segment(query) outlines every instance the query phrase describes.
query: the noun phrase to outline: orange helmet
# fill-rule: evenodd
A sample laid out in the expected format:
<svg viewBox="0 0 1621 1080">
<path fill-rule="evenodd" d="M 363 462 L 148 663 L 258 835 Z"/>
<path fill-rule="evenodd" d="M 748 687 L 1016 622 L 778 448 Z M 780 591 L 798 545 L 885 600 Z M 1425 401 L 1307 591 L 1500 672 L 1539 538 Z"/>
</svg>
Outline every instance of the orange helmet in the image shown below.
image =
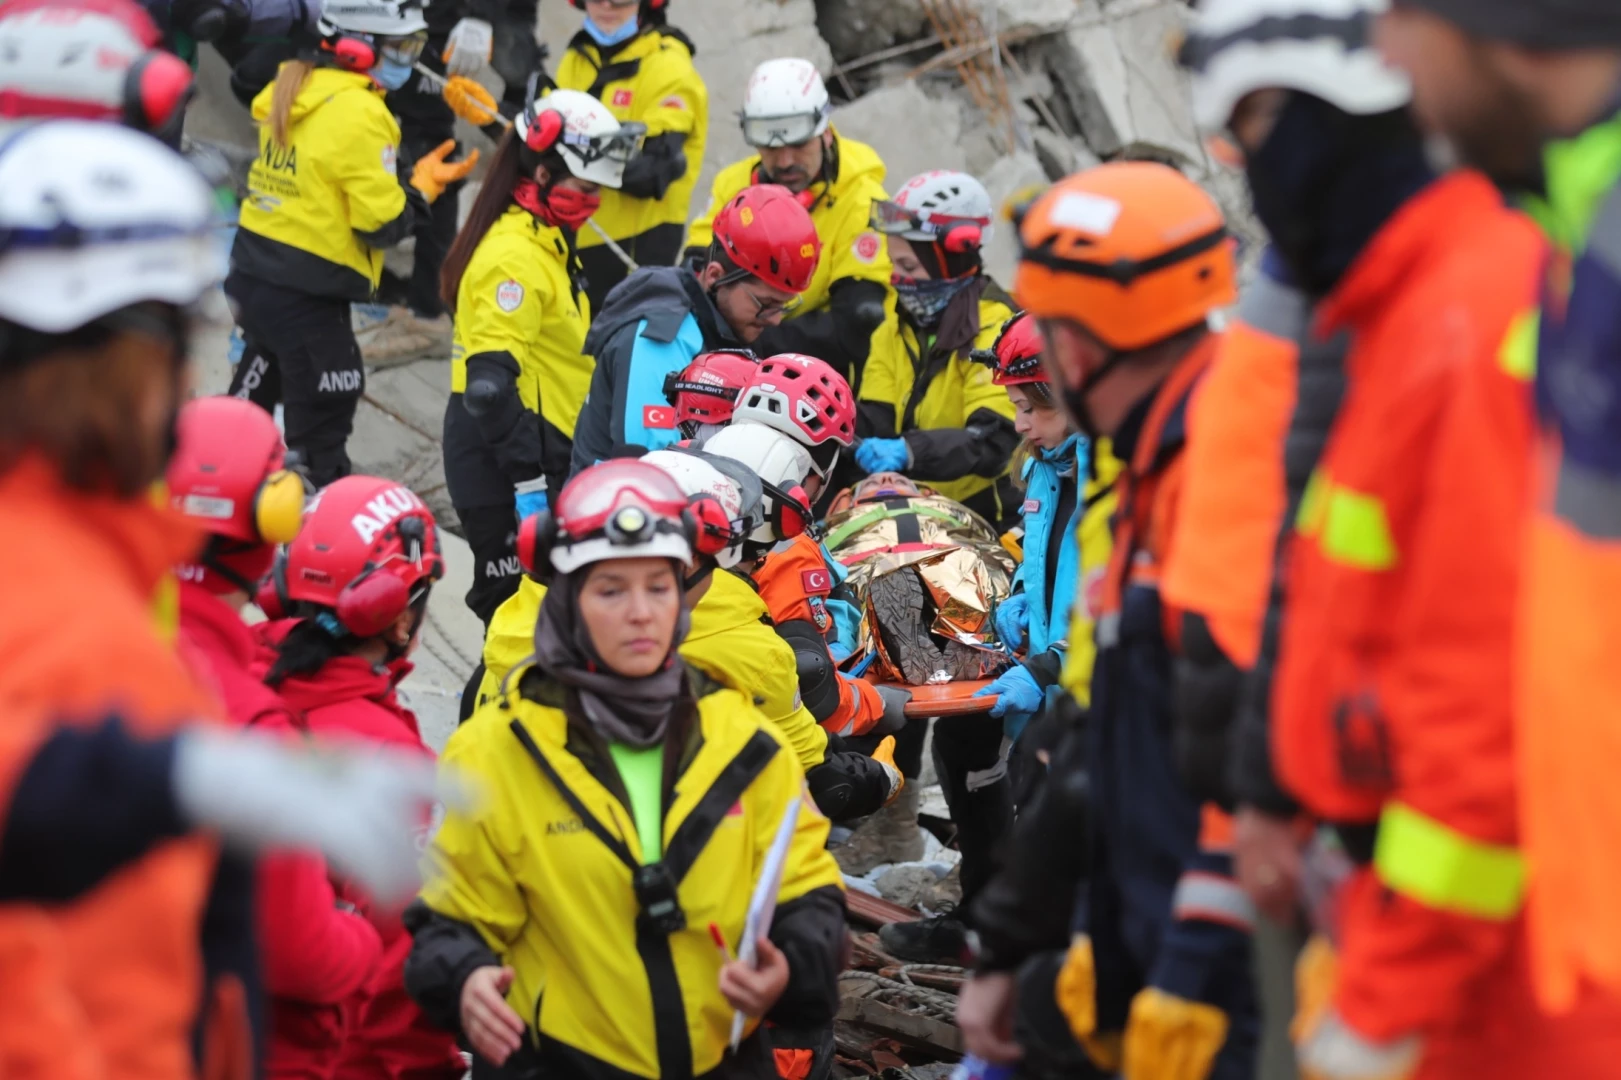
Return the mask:
<svg viewBox="0 0 1621 1080">
<path fill-rule="evenodd" d="M 1068 319 L 1081 325 L 1114 350 L 1131 351 L 1157 343 L 1204 321 L 1212 311 L 1237 301 L 1234 246 L 1216 202 L 1196 184 L 1169 166 L 1147 162 L 1114 162 L 1071 175 L 1048 190 L 1031 205 L 1020 221 L 1021 258 L 1014 291 L 1021 306 L 1038 319 Z"/>
</svg>

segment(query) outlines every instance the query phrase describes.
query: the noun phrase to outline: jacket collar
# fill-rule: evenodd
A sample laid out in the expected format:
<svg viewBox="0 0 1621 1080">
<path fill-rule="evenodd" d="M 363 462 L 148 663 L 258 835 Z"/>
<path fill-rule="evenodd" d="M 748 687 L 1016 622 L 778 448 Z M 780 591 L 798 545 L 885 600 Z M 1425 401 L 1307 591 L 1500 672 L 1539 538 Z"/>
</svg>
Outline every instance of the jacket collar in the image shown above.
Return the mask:
<svg viewBox="0 0 1621 1080">
<path fill-rule="evenodd" d="M 1401 293 L 1414 275 L 1423 273 L 1431 259 L 1446 256 L 1456 236 L 1468 232 L 1475 222 L 1500 209 L 1503 200 L 1498 190 L 1479 173 L 1463 170 L 1444 176 L 1408 200 L 1373 237 L 1336 289 L 1319 305 L 1314 332 L 1323 339 L 1342 329 L 1358 329 L 1376 321 L 1388 308 L 1391 298 Z"/>
<path fill-rule="evenodd" d="M 180 586 L 180 614 L 182 626 L 189 635 L 207 639 L 212 646 L 230 657 L 239 667 L 246 668 L 253 662 L 259 646 L 250 627 L 245 624 L 237 610 L 202 586 L 191 581 L 181 581 Z"/>
<path fill-rule="evenodd" d="M 732 329 L 721 314 L 695 274 L 682 271 L 681 278 L 682 287 L 690 302 L 693 316 L 698 323 L 707 349 L 722 347 L 741 347 Z"/>
</svg>

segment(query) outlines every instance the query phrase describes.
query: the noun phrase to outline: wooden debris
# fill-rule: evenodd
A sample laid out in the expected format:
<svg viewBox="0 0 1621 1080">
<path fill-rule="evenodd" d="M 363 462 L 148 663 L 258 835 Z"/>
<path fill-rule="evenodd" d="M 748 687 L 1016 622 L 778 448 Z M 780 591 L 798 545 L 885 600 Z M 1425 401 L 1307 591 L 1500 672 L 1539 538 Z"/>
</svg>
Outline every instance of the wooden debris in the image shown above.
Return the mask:
<svg viewBox="0 0 1621 1080">
<path fill-rule="evenodd" d="M 902 907 L 881 898 L 852 889 L 846 893 L 847 912 L 850 919 L 861 924 L 875 927 L 894 922 L 908 922 L 921 920 L 922 915 L 914 909 Z"/>
<path fill-rule="evenodd" d="M 930 1055 L 932 1060 L 950 1060 L 961 1056 L 963 1049 L 960 1032 L 954 1025 L 924 1015 L 906 1012 L 866 997 L 844 1001 L 836 1019 L 877 1032 Z"/>
</svg>

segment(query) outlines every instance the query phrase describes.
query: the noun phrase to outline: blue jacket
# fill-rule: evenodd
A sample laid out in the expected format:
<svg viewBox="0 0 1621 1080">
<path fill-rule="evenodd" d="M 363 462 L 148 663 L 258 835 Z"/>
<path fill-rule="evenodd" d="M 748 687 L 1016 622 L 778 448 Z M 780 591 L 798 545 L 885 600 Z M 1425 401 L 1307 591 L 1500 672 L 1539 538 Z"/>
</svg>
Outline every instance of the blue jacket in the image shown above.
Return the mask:
<svg viewBox="0 0 1621 1080">
<path fill-rule="evenodd" d="M 669 447 L 682 437 L 674 419 L 674 409 L 664 393 L 665 376 L 682 371 L 699 353 L 720 347 L 737 347 L 728 327 L 690 270 L 674 267 L 647 267 L 630 275 L 610 292 L 600 313 L 596 312 L 584 351 L 595 358 L 595 368 L 587 398 L 575 427 L 570 476 L 609 456 L 620 446 L 630 445 L 652 450 Z"/>
<path fill-rule="evenodd" d="M 1060 487 L 1064 477 L 1080 478 L 1086 476 L 1090 449 L 1088 441 L 1074 433 L 1054 451 L 1039 451 L 1026 462 L 1022 473 L 1027 496 L 1021 510 L 1025 532 L 1022 545 L 1025 558 L 1015 576 L 1015 585 L 1022 588 L 1029 601 L 1028 650 L 1031 657 L 1055 648 L 1064 652 L 1077 585 L 1079 557 L 1077 534 L 1085 501 L 1077 495 L 1074 509 L 1066 522 L 1054 521 L 1059 502 Z M 1053 527 L 1065 529 L 1051 596 L 1047 595 L 1047 559 Z"/>
</svg>

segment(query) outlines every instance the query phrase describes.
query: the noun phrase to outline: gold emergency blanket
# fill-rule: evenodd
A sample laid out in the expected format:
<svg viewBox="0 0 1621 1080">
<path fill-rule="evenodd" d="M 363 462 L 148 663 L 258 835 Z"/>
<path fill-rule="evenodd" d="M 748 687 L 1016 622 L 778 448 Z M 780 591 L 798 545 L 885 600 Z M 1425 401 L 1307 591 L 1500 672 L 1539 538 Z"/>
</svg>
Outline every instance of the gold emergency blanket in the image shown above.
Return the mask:
<svg viewBox="0 0 1621 1080">
<path fill-rule="evenodd" d="M 833 556 L 849 569 L 848 584 L 862 609 L 862 652 L 876 652 L 873 672 L 882 680 L 927 684 L 985 678 L 1007 666 L 1007 656 L 997 646 L 992 611 L 1010 592 L 1015 563 L 983 518 L 953 500 L 927 493 L 858 503 L 837 509 L 825 523 L 825 542 Z"/>
</svg>

